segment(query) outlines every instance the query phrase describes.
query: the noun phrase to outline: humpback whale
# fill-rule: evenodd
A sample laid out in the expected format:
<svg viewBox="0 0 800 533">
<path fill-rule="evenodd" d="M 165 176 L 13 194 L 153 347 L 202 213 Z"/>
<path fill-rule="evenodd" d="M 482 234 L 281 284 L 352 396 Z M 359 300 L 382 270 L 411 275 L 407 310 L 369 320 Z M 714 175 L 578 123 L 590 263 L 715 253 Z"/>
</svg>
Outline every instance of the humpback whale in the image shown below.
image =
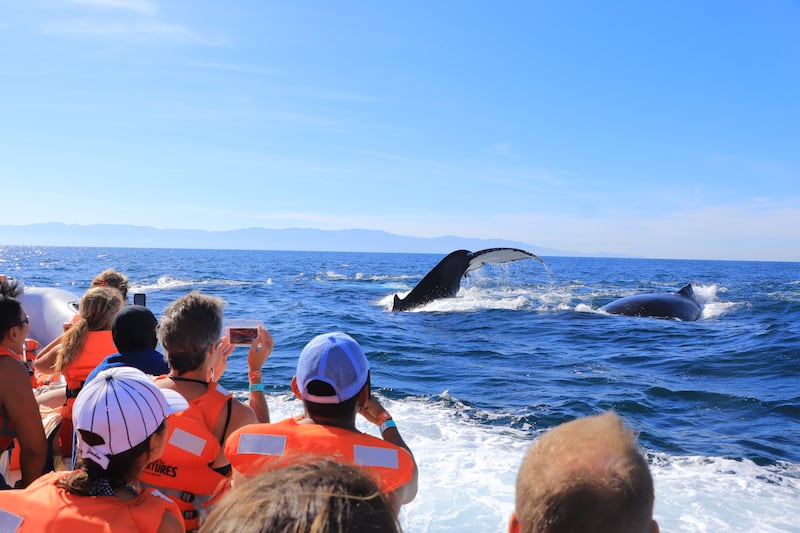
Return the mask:
<svg viewBox="0 0 800 533">
<path fill-rule="evenodd" d="M 615 300 L 601 307 L 600 310 L 611 314 L 631 316 L 679 319 L 683 321 L 694 321 L 700 317 L 702 310 L 701 305 L 696 298 L 691 284 L 687 284 L 676 292 L 641 294 L 625 297 Z"/>
<path fill-rule="evenodd" d="M 542 259 L 531 253 L 517 248 L 492 248 L 473 252 L 466 250 L 457 250 L 449 254 L 443 259 L 402 299 L 395 293 L 392 311 L 405 311 L 428 303 L 436 299 L 454 297 L 459 290 L 461 278 L 469 272 L 477 269 L 488 263 L 503 263 L 517 260 L 533 258 L 542 263 Z"/>
</svg>

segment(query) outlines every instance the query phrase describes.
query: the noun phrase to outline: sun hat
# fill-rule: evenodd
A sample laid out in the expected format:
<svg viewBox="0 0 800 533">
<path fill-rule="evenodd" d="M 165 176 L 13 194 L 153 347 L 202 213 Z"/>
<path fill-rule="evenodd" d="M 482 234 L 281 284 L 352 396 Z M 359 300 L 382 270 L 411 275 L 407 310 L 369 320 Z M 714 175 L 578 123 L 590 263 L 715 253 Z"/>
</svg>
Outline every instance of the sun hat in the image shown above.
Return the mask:
<svg viewBox="0 0 800 533">
<path fill-rule="evenodd" d="M 156 330 L 157 320 L 153 313 L 146 307 L 138 305 L 130 305 L 122 308 L 113 319 L 111 330 L 114 343 L 119 352 L 137 352 L 155 348 L 157 344 Z"/>
<path fill-rule="evenodd" d="M 86 444 L 78 431 L 79 448 L 83 458 L 91 459 L 104 469 L 108 466 L 110 457 L 129 450 L 143 442 L 159 428 L 168 414 L 188 408 L 188 402 L 176 391 L 158 388 L 142 371 L 131 367 L 117 367 L 104 370 L 84 386 L 76 398 L 73 408 L 73 421 L 75 429 L 87 431 L 99 436 L 103 442 L 95 445 Z"/>
<path fill-rule="evenodd" d="M 303 349 L 298 360 L 296 375 L 298 387 L 303 398 L 312 402 L 326 404 L 336 404 L 351 399 L 361 390 L 367 380 L 369 369 L 369 364 L 363 351 L 357 342 L 347 334 L 339 332 L 333 332 L 315 336 Z M 335 390 L 335 396 L 319 396 L 308 393 L 307 388 L 309 383 L 316 380 L 329 384 Z"/>
</svg>

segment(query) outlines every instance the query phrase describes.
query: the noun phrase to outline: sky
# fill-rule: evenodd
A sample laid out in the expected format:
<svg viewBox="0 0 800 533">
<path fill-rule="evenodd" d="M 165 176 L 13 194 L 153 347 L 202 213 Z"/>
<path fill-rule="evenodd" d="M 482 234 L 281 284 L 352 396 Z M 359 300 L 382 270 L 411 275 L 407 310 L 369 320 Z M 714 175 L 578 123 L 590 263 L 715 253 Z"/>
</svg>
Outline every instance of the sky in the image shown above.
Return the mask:
<svg viewBox="0 0 800 533">
<path fill-rule="evenodd" d="M 800 260 L 800 2 L 795 0 L 557 1 L 375 1 L 47 0 L 0 0 L 0 174 L 5 192 L 0 225 L 58 221 L 73 224 L 117 223 L 167 228 L 225 230 L 251 227 L 275 228 L 372 229 L 419 237 L 455 236 L 510 240 L 589 254 L 688 259 Z"/>
</svg>

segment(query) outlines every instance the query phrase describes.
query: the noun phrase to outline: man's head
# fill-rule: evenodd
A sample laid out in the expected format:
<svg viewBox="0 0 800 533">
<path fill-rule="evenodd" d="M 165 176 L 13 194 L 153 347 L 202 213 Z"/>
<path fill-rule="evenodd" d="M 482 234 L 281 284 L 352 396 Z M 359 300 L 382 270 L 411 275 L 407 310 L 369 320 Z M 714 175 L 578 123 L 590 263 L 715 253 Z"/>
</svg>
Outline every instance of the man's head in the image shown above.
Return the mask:
<svg viewBox="0 0 800 533">
<path fill-rule="evenodd" d="M 516 485 L 515 512 L 508 531 L 526 533 L 585 532 L 605 533 L 610 532 L 644 533 L 659 530 L 652 518 L 654 495 L 653 481 L 646 460 L 639 451 L 634 433 L 624 426 L 623 420 L 611 411 L 604 414 L 578 419 L 559 425 L 540 436 L 528 450 L 519 469 Z"/>
<path fill-rule="evenodd" d="M 124 306 L 115 316 L 111 328 L 114 343 L 120 353 L 131 352 L 137 352 L 154 349 L 157 344 L 157 321 L 154 315 L 147 307 L 136 305 Z"/>
<path fill-rule="evenodd" d="M 158 325 L 158 336 L 165 351 L 171 368 L 180 374 L 197 369 L 203 364 L 210 349 L 220 340 L 223 323 L 223 302 L 220 298 L 204 295 L 194 291 L 168 304 Z"/>
<path fill-rule="evenodd" d="M 312 339 L 303 349 L 298 360 L 297 369 L 294 381 L 296 385 L 296 394 L 305 402 L 310 415 L 316 407 L 328 411 L 338 409 L 331 406 L 354 405 L 347 410 L 354 410 L 359 394 L 369 382 L 369 364 L 363 351 L 357 342 L 347 334 L 339 332 L 333 332 L 320 335 Z"/>
<path fill-rule="evenodd" d="M 0 342 L 18 354 L 22 354 L 25 338 L 29 330 L 29 319 L 24 310 L 20 302 L 14 298 L 0 295 Z"/>
</svg>

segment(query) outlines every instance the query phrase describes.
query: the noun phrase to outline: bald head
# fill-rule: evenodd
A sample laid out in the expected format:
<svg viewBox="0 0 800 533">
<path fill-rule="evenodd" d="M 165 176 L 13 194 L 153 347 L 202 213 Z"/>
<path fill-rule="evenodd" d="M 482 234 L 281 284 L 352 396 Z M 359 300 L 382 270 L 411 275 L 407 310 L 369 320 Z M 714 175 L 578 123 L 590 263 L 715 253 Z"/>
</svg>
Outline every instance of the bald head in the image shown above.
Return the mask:
<svg viewBox="0 0 800 533">
<path fill-rule="evenodd" d="M 525 455 L 517 477 L 515 519 L 521 533 L 580 532 L 615 532 L 646 533 L 658 528 L 652 520 L 654 494 L 653 483 L 646 460 L 639 451 L 634 434 L 615 413 L 610 412 L 564 423 L 546 432 L 537 439 Z"/>
</svg>

